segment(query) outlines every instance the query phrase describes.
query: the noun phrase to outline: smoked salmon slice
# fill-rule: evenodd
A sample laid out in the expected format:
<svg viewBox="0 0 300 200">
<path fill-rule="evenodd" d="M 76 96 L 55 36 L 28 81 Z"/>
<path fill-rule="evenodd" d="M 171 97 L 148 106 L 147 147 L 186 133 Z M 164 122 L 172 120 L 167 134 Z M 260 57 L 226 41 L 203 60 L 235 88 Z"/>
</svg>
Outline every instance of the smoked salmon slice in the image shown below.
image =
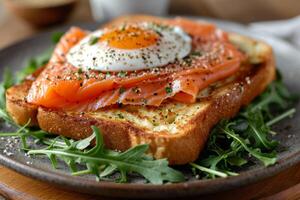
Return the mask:
<svg viewBox="0 0 300 200">
<path fill-rule="evenodd" d="M 168 20 L 168 24 L 179 26 L 192 37 L 192 51 L 189 56 L 181 60 L 177 60 L 163 67 L 137 71 L 104 72 L 92 70 L 84 71 L 68 63 L 65 56 L 69 50 L 88 34 L 89 32 L 75 27 L 70 29 L 60 40 L 56 47 L 50 60 L 46 67 L 33 83 L 27 97 L 27 101 L 33 104 L 50 108 L 79 111 L 95 111 L 101 108 L 117 104 L 134 105 L 160 106 L 166 99 L 171 99 L 185 103 L 195 103 L 197 95 L 201 90 L 216 82 L 232 75 L 239 70 L 240 65 L 245 59 L 245 55 L 229 42 L 227 33 L 217 29 L 214 25 L 203 23 L 199 23 L 184 19 L 177 19 L 173 20 Z"/>
</svg>

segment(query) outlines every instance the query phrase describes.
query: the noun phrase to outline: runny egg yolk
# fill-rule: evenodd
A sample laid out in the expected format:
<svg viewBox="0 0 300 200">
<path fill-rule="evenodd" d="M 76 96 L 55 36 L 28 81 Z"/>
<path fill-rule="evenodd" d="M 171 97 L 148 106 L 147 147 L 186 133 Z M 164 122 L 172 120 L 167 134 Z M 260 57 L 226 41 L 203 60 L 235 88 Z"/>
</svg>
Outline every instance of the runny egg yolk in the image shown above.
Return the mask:
<svg viewBox="0 0 300 200">
<path fill-rule="evenodd" d="M 112 31 L 110 31 L 102 35 L 100 39 L 100 42 L 107 42 L 108 46 L 113 47 L 111 48 L 126 49 L 128 50 L 133 49 L 138 49 L 148 47 L 156 44 L 159 39 L 159 35 L 155 32 L 151 30 L 147 30 L 137 27 L 130 26 L 125 28 L 120 29 L 116 29 Z"/>
</svg>

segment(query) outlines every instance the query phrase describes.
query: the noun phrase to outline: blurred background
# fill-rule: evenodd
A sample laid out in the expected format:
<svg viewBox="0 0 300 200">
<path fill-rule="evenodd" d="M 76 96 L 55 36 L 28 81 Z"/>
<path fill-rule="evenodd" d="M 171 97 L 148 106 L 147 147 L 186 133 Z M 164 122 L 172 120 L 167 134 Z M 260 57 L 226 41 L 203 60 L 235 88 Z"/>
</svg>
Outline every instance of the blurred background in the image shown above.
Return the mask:
<svg viewBox="0 0 300 200">
<path fill-rule="evenodd" d="M 292 20 L 284 21 L 280 21 L 275 28 L 282 27 L 280 23 L 290 24 L 287 29 L 292 29 L 296 31 L 298 35 L 300 28 L 300 18 L 293 18 L 300 14 L 300 0 L 253 0 L 249 1 L 243 0 L 0 0 L 0 49 L 12 43 L 42 31 L 46 31 L 65 24 L 70 24 L 91 23 L 95 21 L 101 22 L 123 14 L 136 13 L 143 13 L 157 15 L 186 15 L 203 16 L 234 21 L 246 24 L 253 22 L 272 20 L 284 20 L 292 18 Z"/>
</svg>

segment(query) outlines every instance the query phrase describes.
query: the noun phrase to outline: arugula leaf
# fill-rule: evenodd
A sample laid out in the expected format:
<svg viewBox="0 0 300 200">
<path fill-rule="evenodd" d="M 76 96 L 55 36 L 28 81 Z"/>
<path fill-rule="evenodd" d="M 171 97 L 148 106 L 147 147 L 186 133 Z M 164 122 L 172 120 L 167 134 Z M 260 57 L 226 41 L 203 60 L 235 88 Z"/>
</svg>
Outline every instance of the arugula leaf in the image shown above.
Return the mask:
<svg viewBox="0 0 300 200">
<path fill-rule="evenodd" d="M 232 156 L 228 158 L 227 161 L 230 165 L 235 166 L 241 167 L 242 166 L 248 162 L 247 160 L 238 156 Z"/>
<path fill-rule="evenodd" d="M 1 118 L 10 123 L 12 123 L 12 121 L 7 112 L 6 111 L 6 93 L 6 89 L 7 89 L 14 84 L 14 79 L 12 73 L 6 68 L 5 67 L 3 74 L 2 82 L 0 84 L 0 118 Z"/>
<path fill-rule="evenodd" d="M 96 144 L 92 149 L 87 149 L 87 144 L 89 144 L 93 137 L 75 142 L 69 140 L 69 144 L 62 148 L 61 146 L 55 146 L 56 141 L 45 149 L 33 150 L 28 151 L 28 154 L 43 154 L 48 156 L 52 160 L 53 166 L 56 166 L 56 158 L 61 158 L 67 163 L 74 175 L 91 174 L 95 174 L 99 181 L 100 177 L 99 171 L 104 165 L 104 169 L 101 174 L 102 177 L 110 174 L 115 171 L 119 171 L 121 175 L 120 181 L 123 182 L 127 180 L 126 174 L 133 172 L 137 173 L 143 176 L 153 184 L 161 184 L 166 181 L 173 182 L 179 182 L 184 180 L 184 176 L 179 172 L 169 167 L 167 160 L 163 159 L 159 160 L 149 160 L 149 157 L 145 158 L 145 154 L 148 149 L 148 145 L 140 145 L 132 148 L 122 153 L 113 152 L 104 148 L 103 137 L 98 128 L 93 126 L 93 134 L 96 138 Z M 86 169 L 78 172 L 75 167 L 75 163 L 86 165 Z"/>
<path fill-rule="evenodd" d="M 51 38 L 53 43 L 55 44 L 59 42 L 60 38 L 64 35 L 64 32 L 55 32 L 52 34 L 52 38 Z"/>
<path fill-rule="evenodd" d="M 248 121 L 247 119 L 248 124 L 248 128 L 245 133 L 246 134 L 250 137 L 248 138 L 253 138 L 254 140 L 254 147 L 257 147 L 265 149 L 274 149 L 278 144 L 278 142 L 272 140 L 268 140 L 268 136 L 270 131 L 270 127 L 266 125 L 265 121 L 264 120 L 263 115 L 261 112 L 257 111 L 258 112 L 249 112 L 248 115 Z"/>
<path fill-rule="evenodd" d="M 270 108 L 276 106 L 281 111 L 288 108 L 289 107 L 299 99 L 299 95 L 293 94 L 290 93 L 284 84 L 282 78 L 282 76 L 278 70 L 277 72 L 277 76 L 278 78 L 270 84 L 264 93 L 263 93 L 253 102 L 244 110 L 242 114 L 245 115 L 248 113 L 254 112 L 258 110 L 261 110 L 264 116 L 264 118 L 273 118 Z"/>
<path fill-rule="evenodd" d="M 251 155 L 252 155 L 261 161 L 262 161 L 265 166 L 267 166 L 275 163 L 276 161 L 276 156 L 273 154 L 266 154 L 262 153 L 259 151 L 250 147 L 247 145 L 247 141 L 242 138 L 237 134 L 229 128 L 231 124 L 232 123 L 228 123 L 225 128 L 226 129 L 221 128 L 223 132 L 236 141 L 241 144 L 242 147 Z"/>
<path fill-rule="evenodd" d="M 14 83 L 14 81 L 12 73 L 6 68 L 5 67 L 3 74 L 3 79 L 1 83 L 0 84 L 0 108 L 3 109 L 5 108 L 5 95 L 6 89 L 13 85 Z"/>
<path fill-rule="evenodd" d="M 296 109 L 294 108 L 292 108 L 279 115 L 275 117 L 266 123 L 266 125 L 270 127 L 271 126 L 288 117 L 292 117 L 293 115 L 296 111 Z"/>
<path fill-rule="evenodd" d="M 53 53 L 53 48 L 51 48 L 43 52 L 40 56 L 33 58 L 31 58 L 25 66 L 21 70 L 16 73 L 16 81 L 14 82 L 18 83 L 22 82 L 28 75 L 30 75 L 34 72 L 39 68 L 47 64 L 51 56 L 52 51 Z"/>
<path fill-rule="evenodd" d="M 23 81 L 26 77 L 36 71 L 38 68 L 43 66 L 48 63 L 49 60 L 52 54 L 54 48 L 52 47 L 40 54 L 40 55 L 30 59 L 27 63 L 21 70 L 17 72 L 16 77 L 16 83 L 19 83 Z M 56 32 L 52 34 L 52 40 L 53 44 L 54 44 L 58 43 L 61 37 L 63 36 L 64 32 Z"/>
<path fill-rule="evenodd" d="M 90 144 L 93 139 L 95 138 L 95 134 L 92 134 L 92 135 L 84 139 L 77 142 L 76 144 L 76 148 L 80 150 L 86 149 Z M 71 143 L 70 141 L 66 141 L 68 142 L 64 142 L 68 144 L 69 147 Z"/>
</svg>

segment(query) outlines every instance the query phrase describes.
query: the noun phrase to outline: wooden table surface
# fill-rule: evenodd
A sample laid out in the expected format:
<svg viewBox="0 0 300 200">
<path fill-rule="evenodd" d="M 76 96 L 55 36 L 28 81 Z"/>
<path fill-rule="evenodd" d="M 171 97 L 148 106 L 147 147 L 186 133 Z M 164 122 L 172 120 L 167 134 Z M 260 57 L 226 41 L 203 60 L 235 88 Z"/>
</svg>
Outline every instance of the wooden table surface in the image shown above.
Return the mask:
<svg viewBox="0 0 300 200">
<path fill-rule="evenodd" d="M 46 200 L 91 200 L 95 199 L 104 200 L 114 200 L 110 198 L 100 197 L 68 191 L 46 183 L 26 177 L 11 170 L 0 166 L 0 193 L 4 198 L 16 200 L 33 200 L 37 199 Z M 201 199 L 209 200 L 210 199 L 235 200 L 236 199 L 240 200 L 247 199 L 276 200 L 299 200 L 300 198 L 300 163 L 286 172 L 280 173 L 274 177 L 258 183 L 245 187 L 238 188 L 234 190 L 202 197 Z M 188 198 L 191 200 L 199 198 Z M 299 184 L 294 185 L 297 181 Z"/>
<path fill-rule="evenodd" d="M 89 195 L 72 192 L 61 189 L 49 184 L 32 179 L 19 174 L 7 168 L 0 166 L 0 193 L 4 198 L 18 200 L 40 199 L 55 200 L 63 199 L 66 200 L 74 200 L 99 199 L 104 200 L 108 198 L 101 198 Z M 293 200 L 300 199 L 300 162 L 299 165 L 294 167 L 289 173 L 288 175 L 280 175 L 272 181 L 273 183 L 277 182 L 275 190 L 272 190 L 272 184 L 263 186 L 264 185 L 254 185 L 243 190 L 242 195 L 237 191 L 235 196 L 234 193 L 225 193 L 218 195 L 224 199 L 241 199 L 249 197 L 247 193 L 255 193 L 260 194 L 253 197 L 265 197 L 261 199 L 271 200 L 276 199 L 280 200 L 285 199 Z M 41 31 L 33 28 L 26 23 L 11 14 L 3 8 L 1 0 L 0 1 L 0 49 L 10 44 L 23 39 Z M 92 20 L 90 13 L 90 9 L 86 1 L 81 1 L 73 15 L 69 18 L 68 23 L 77 22 L 91 22 Z M 177 7 L 172 5 L 172 10 L 181 10 Z M 183 4 L 179 0 L 174 0 L 179 5 Z M 195 11 L 194 8 L 193 13 L 203 13 L 200 11 Z M 277 183 L 282 181 L 282 185 Z"/>
</svg>

